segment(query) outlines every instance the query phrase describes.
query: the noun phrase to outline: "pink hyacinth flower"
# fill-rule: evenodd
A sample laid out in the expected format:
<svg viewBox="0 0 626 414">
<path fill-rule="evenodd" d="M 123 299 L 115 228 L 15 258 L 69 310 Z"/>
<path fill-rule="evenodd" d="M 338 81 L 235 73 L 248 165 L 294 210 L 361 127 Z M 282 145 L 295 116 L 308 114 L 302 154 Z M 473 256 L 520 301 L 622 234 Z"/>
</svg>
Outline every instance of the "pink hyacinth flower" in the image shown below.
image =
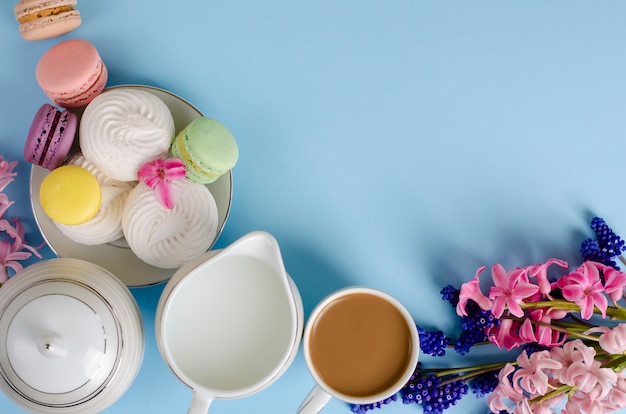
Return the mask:
<svg viewBox="0 0 626 414">
<path fill-rule="evenodd" d="M 624 289 L 626 286 L 626 273 L 609 266 L 604 266 L 602 270 L 604 275 L 605 282 L 604 287 L 605 293 L 610 297 L 613 302 L 617 302 L 623 297 L 624 293 Z"/>
<path fill-rule="evenodd" d="M 569 266 L 567 262 L 556 258 L 551 258 L 544 263 L 536 265 L 528 266 L 528 272 L 531 276 L 536 278 L 538 283 L 540 292 L 546 296 L 552 289 L 551 283 L 548 279 L 547 274 L 548 268 L 553 264 L 563 268 L 567 269 Z"/>
<path fill-rule="evenodd" d="M 488 397 L 488 405 L 492 412 L 496 413 L 502 411 L 509 411 L 509 407 L 505 402 L 510 401 L 515 404 L 523 400 L 524 396 L 518 389 L 514 388 L 508 376 L 515 371 L 515 367 L 512 364 L 508 363 L 498 372 L 498 384 L 492 393 Z"/>
<path fill-rule="evenodd" d="M 526 275 L 526 270 L 518 268 L 507 272 L 501 264 L 496 264 L 492 266 L 492 276 L 494 284 L 490 289 L 489 297 L 493 302 L 491 311 L 495 318 L 500 318 L 507 307 L 512 315 L 519 317 L 524 317 L 524 312 L 520 306 L 524 299 L 533 295 L 539 291 L 538 286 L 528 282 Z"/>
<path fill-rule="evenodd" d="M 13 248 L 11 243 L 5 240 L 0 240 L 0 283 L 5 283 L 8 279 L 8 268 L 12 268 L 16 273 L 22 270 L 23 266 L 18 262 L 27 259 L 32 255 L 30 253 L 22 251 L 15 251 Z"/>
<path fill-rule="evenodd" d="M 519 347 L 527 341 L 522 340 L 516 333 L 521 323 L 508 318 L 501 319 L 500 326 L 492 327 L 485 331 L 489 341 L 497 346 L 501 349 L 504 348 L 508 350 Z"/>
<path fill-rule="evenodd" d="M 597 266 L 592 262 L 586 261 L 573 272 L 564 276 L 559 280 L 558 284 L 562 291 L 563 296 L 566 300 L 576 303 L 581 309 L 581 317 L 586 320 L 590 319 L 594 311 L 596 305 L 605 318 L 608 305 L 608 301 L 605 295 Z"/>
<path fill-rule="evenodd" d="M 5 160 L 0 155 L 0 192 L 4 190 L 8 184 L 12 182 L 17 174 L 12 170 L 18 165 L 18 161 L 9 162 Z"/>
<path fill-rule="evenodd" d="M 6 219 L 0 219 L 0 232 L 3 232 L 13 239 L 12 242 L 5 240 L 0 240 L 0 283 L 5 283 L 8 279 L 8 268 L 13 269 L 16 273 L 22 270 L 23 266 L 18 262 L 27 259 L 34 255 L 39 258 L 43 258 L 38 251 L 44 244 L 36 247 L 26 244 L 24 237 L 24 228 L 21 222 L 15 218 L 13 227 Z"/>
<path fill-rule="evenodd" d="M 173 195 L 171 189 L 171 181 L 176 180 L 183 179 L 186 174 L 184 162 L 177 158 L 170 158 L 168 159 L 158 159 L 152 162 L 146 164 L 141 167 L 138 172 L 138 179 L 156 191 L 157 197 L 161 204 L 167 208 L 172 209 L 174 205 Z"/>
<path fill-rule="evenodd" d="M 532 395 L 542 396 L 546 394 L 548 390 L 548 374 L 550 370 L 554 370 L 562 368 L 562 364 L 558 361 L 551 358 L 549 351 L 539 351 L 532 353 L 529 357 L 525 351 L 520 354 L 517 358 L 519 369 L 514 373 L 513 380 L 513 385 L 520 392 L 526 392 Z"/>
<path fill-rule="evenodd" d="M 584 332 L 587 334 L 600 332 L 599 341 L 601 348 L 611 354 L 626 354 L 626 324 L 621 323 L 612 329 L 608 327 L 604 326 L 592 328 Z"/>
<path fill-rule="evenodd" d="M 530 318 L 526 318 L 522 324 L 519 331 L 520 338 L 526 342 L 535 342 L 541 345 L 552 347 L 561 345 L 567 340 L 567 335 L 552 329 L 548 326 L 531 323 L 533 319 L 544 324 L 550 324 L 552 320 L 550 312 L 544 309 L 537 309 L 530 312 Z"/>
<path fill-rule="evenodd" d="M 0 193 L 0 217 L 1 219 L 4 215 L 4 214 L 9 207 L 14 204 L 14 201 L 9 200 L 5 193 Z"/>
<path fill-rule="evenodd" d="M 477 303 L 480 308 L 484 310 L 490 310 L 492 306 L 492 302 L 481 292 L 479 284 L 479 274 L 485 269 L 484 265 L 477 270 L 473 279 L 469 282 L 462 284 L 459 296 L 459 301 L 456 307 L 456 311 L 459 316 L 467 316 L 466 308 L 468 300 L 472 300 Z"/>
<path fill-rule="evenodd" d="M 622 370 L 618 375 L 617 382 L 606 400 L 608 400 L 607 403 L 606 412 L 619 410 L 626 407 L 626 382 L 624 370 Z"/>
<path fill-rule="evenodd" d="M 562 363 L 564 369 L 552 371 L 553 376 L 563 383 L 572 386 L 576 387 L 577 392 L 585 395 L 578 404 L 595 403 L 596 400 L 600 400 L 606 398 L 610 393 L 612 388 L 617 382 L 617 375 L 611 368 L 602 368 L 600 362 L 595 359 L 596 353 L 595 349 L 587 346 L 580 340 L 573 340 L 568 342 L 564 346 L 553 348 L 549 351 L 553 359 Z"/>
</svg>

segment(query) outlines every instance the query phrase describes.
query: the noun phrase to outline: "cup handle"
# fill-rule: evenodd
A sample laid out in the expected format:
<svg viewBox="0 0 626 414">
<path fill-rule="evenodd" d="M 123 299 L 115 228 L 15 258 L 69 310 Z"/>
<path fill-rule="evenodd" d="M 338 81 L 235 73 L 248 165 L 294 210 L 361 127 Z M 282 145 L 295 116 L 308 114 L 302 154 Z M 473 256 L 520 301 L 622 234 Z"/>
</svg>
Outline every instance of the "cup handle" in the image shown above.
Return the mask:
<svg viewBox="0 0 626 414">
<path fill-rule="evenodd" d="M 320 412 L 330 399 L 332 396 L 325 391 L 317 384 L 315 386 L 306 397 L 298 409 L 297 414 L 315 414 Z"/>
<path fill-rule="evenodd" d="M 207 414 L 209 407 L 213 400 L 210 396 L 194 390 L 191 403 L 188 410 L 188 414 Z"/>
</svg>

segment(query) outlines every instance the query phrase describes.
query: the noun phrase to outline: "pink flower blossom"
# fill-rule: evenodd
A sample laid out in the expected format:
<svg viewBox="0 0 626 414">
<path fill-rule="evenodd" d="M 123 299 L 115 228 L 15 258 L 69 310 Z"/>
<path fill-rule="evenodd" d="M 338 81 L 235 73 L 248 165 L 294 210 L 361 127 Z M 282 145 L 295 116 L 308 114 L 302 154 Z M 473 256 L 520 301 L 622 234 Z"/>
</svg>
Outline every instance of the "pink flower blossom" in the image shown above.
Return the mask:
<svg viewBox="0 0 626 414">
<path fill-rule="evenodd" d="M 484 265 L 477 270 L 473 279 L 469 282 L 464 283 L 461 287 L 459 297 L 459 302 L 457 303 L 456 310 L 457 314 L 461 316 L 467 316 L 466 308 L 468 300 L 472 300 L 477 303 L 480 308 L 484 310 L 490 310 L 492 306 L 492 302 L 481 292 L 479 284 L 479 274 L 485 269 Z"/>
<path fill-rule="evenodd" d="M 492 393 L 488 397 L 488 405 L 492 412 L 509 411 L 509 407 L 506 403 L 508 400 L 516 404 L 524 399 L 524 394 L 514 387 L 509 379 L 509 375 L 515 371 L 515 368 L 512 364 L 508 363 L 498 372 L 498 384 Z"/>
<path fill-rule="evenodd" d="M 584 399 L 591 400 L 605 399 L 611 391 L 612 387 L 617 383 L 617 374 L 611 369 L 601 367 L 601 363 L 595 359 L 596 351 L 592 348 L 585 345 L 582 341 L 577 339 L 567 342 L 564 346 L 552 348 L 549 352 L 553 360 L 559 361 L 563 365 L 563 369 L 552 372 L 553 376 L 561 383 L 576 387 L 577 391 L 585 395 Z"/>
<path fill-rule="evenodd" d="M 0 240 L 0 283 L 5 283 L 8 279 L 8 268 L 13 269 L 17 273 L 24 268 L 18 261 L 29 259 L 33 254 L 39 258 L 43 258 L 38 251 L 43 245 L 36 247 L 31 246 L 27 244 L 24 239 L 24 229 L 22 224 L 16 217 L 14 220 L 15 228 L 5 219 L 0 220 L 0 232 L 4 232 L 12 238 L 12 242 L 5 240 Z"/>
<path fill-rule="evenodd" d="M 520 306 L 524 299 L 533 295 L 539 291 L 539 287 L 529 282 L 526 275 L 526 270 L 518 268 L 507 272 L 501 264 L 496 264 L 492 266 L 492 276 L 494 284 L 490 289 L 489 294 L 489 299 L 493 300 L 492 313 L 496 318 L 500 318 L 507 307 L 512 315 L 519 317 L 524 317 L 524 312 Z"/>
<path fill-rule="evenodd" d="M 32 254 L 39 258 L 43 258 L 42 257 L 38 250 L 46 244 L 44 243 L 36 247 L 26 244 L 25 240 L 24 229 L 23 224 L 17 218 L 13 218 L 14 226 L 10 225 L 7 220 L 0 220 L 0 231 L 6 232 L 13 240 L 12 247 L 13 251 L 18 252 L 16 251 L 28 250 Z"/>
<path fill-rule="evenodd" d="M 626 286 L 626 273 L 609 266 L 604 266 L 604 268 L 602 269 L 605 281 L 604 286 L 605 293 L 610 297 L 613 302 L 616 302 L 622 298 L 624 293 L 624 289 Z"/>
<path fill-rule="evenodd" d="M 552 322 L 551 312 L 546 309 L 536 309 L 529 312 L 530 317 L 526 318 L 522 324 L 519 332 L 520 338 L 526 342 L 535 342 L 541 345 L 550 347 L 562 345 L 567 338 L 567 335 L 552 329 L 548 325 Z M 536 324 L 532 323 L 532 319 L 540 322 L 543 324 Z"/>
<path fill-rule="evenodd" d="M 174 180 L 184 179 L 186 173 L 184 164 L 179 158 L 171 158 L 167 159 L 158 159 L 152 162 L 146 164 L 141 167 L 138 172 L 138 179 L 156 191 L 157 197 L 163 206 L 169 209 L 173 209 L 174 202 L 171 190 L 171 182 Z"/>
<path fill-rule="evenodd" d="M 599 343 L 602 349 L 611 354 L 626 354 L 626 324 L 622 323 L 612 329 L 605 326 L 595 327 L 586 331 L 586 334 L 601 332 L 602 333 L 599 337 Z"/>
<path fill-rule="evenodd" d="M 551 293 L 552 287 L 550 281 L 548 280 L 547 273 L 548 268 L 553 264 L 561 267 L 567 269 L 569 265 L 566 261 L 554 258 L 551 258 L 544 263 L 530 266 L 528 268 L 528 272 L 531 276 L 536 278 L 538 283 L 540 292 L 544 295 Z"/>
<path fill-rule="evenodd" d="M 624 378 L 625 373 L 623 369 L 618 375 L 617 381 L 611 392 L 606 399 L 607 409 L 606 411 L 615 411 L 619 409 L 626 408 L 626 378 Z"/>
<path fill-rule="evenodd" d="M 12 182 L 17 174 L 12 170 L 18 165 L 18 161 L 9 162 L 5 160 L 0 155 L 0 192 L 4 190 L 8 184 Z"/>
<path fill-rule="evenodd" d="M 30 253 L 22 251 L 15 251 L 12 244 L 5 240 L 0 240 L 0 283 L 5 283 L 8 279 L 8 268 L 12 268 L 16 273 L 22 270 L 23 268 L 19 261 L 28 259 L 31 255 Z"/>
<path fill-rule="evenodd" d="M 517 358 L 519 368 L 515 372 L 513 376 L 513 387 L 518 389 L 518 391 L 530 393 L 531 395 L 544 396 L 548 390 L 548 374 L 550 370 L 554 370 L 562 368 L 562 364 L 558 361 L 551 358 L 549 350 L 533 352 L 529 357 L 526 351 L 522 352 Z"/>
<path fill-rule="evenodd" d="M 14 204 L 14 201 L 9 200 L 5 193 L 0 193 L 0 217 L 1 219 L 4 215 L 4 214 L 9 207 Z"/>
<path fill-rule="evenodd" d="M 501 349 L 504 348 L 508 350 L 519 347 L 526 342 L 517 335 L 516 333 L 520 326 L 520 322 L 507 318 L 501 319 L 500 326 L 489 328 L 486 333 L 489 341 L 493 343 Z"/>
<path fill-rule="evenodd" d="M 562 289 L 563 297 L 567 300 L 573 302 L 581 307 L 581 317 L 586 320 L 591 318 L 596 305 L 605 318 L 608 305 L 607 297 L 603 294 L 604 290 L 601 282 L 598 269 L 593 262 L 586 261 L 573 272 L 564 276 L 558 281 L 558 286 Z"/>
</svg>

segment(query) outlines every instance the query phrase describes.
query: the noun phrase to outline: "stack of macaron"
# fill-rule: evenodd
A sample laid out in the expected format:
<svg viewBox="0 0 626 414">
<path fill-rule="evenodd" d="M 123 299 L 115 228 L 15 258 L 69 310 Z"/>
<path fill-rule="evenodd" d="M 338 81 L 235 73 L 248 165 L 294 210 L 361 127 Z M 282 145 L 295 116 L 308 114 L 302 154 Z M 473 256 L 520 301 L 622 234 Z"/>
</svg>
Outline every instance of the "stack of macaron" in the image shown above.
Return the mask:
<svg viewBox="0 0 626 414">
<path fill-rule="evenodd" d="M 139 88 L 121 87 L 105 90 L 106 68 L 91 43 L 76 40 L 63 42 L 46 52 L 37 66 L 37 80 L 52 102 L 61 108 L 45 103 L 36 114 L 26 140 L 24 154 L 25 160 L 50 170 L 40 186 L 39 197 L 42 209 L 64 235 L 77 243 L 92 245 L 114 242 L 123 237 L 136 256 L 147 263 L 160 268 L 176 268 L 209 249 L 216 236 L 218 224 L 217 204 L 205 184 L 214 181 L 233 167 L 238 160 L 238 148 L 234 138 L 224 125 L 208 117 L 198 117 L 176 135 L 174 120 L 168 106 L 157 96 Z M 183 172 L 181 180 L 169 180 L 166 171 L 158 171 L 150 181 L 139 180 L 140 169 L 154 163 L 160 165 L 170 157 L 177 157 Z M 165 205 L 157 190 L 163 191 L 164 185 L 173 199 L 172 205 Z M 74 59 L 70 75 L 58 76 L 68 59 Z"/>
<path fill-rule="evenodd" d="M 19 24 L 19 31 L 22 37 L 26 40 L 32 41 L 48 39 L 65 34 L 79 27 L 82 21 L 79 11 L 75 9 L 77 2 L 76 0 L 21 0 L 15 5 L 14 10 L 15 17 Z"/>
</svg>

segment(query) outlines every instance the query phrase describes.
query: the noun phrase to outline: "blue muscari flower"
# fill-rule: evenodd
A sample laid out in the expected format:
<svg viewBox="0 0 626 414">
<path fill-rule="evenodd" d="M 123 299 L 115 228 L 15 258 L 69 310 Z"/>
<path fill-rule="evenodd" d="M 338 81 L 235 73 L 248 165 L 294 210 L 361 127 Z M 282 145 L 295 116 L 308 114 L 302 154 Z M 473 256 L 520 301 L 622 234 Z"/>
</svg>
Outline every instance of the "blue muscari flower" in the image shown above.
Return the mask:
<svg viewBox="0 0 626 414">
<path fill-rule="evenodd" d="M 417 330 L 419 335 L 420 344 L 420 348 L 423 353 L 428 354 L 434 356 L 441 356 L 445 355 L 445 348 L 449 345 L 450 339 L 444 335 L 443 331 L 427 331 L 421 327 L 417 326 Z"/>
<path fill-rule="evenodd" d="M 588 238 L 581 243 L 580 252 L 584 260 L 588 260 L 612 266 L 615 263 L 610 256 L 605 253 L 603 253 L 598 241 L 590 238 Z"/>
<path fill-rule="evenodd" d="M 481 331 L 463 330 L 454 345 L 455 351 L 461 355 L 464 355 L 469 352 L 471 347 L 477 343 L 483 342 L 487 340 L 487 336 Z"/>
<path fill-rule="evenodd" d="M 403 404 L 411 404 L 413 403 L 421 405 L 425 413 L 441 414 L 446 409 L 455 404 L 467 393 L 469 388 L 467 384 L 462 380 L 452 381 L 447 381 L 443 383 L 442 379 L 434 375 L 422 377 L 415 375 L 401 391 Z"/>
<path fill-rule="evenodd" d="M 484 334 L 485 329 L 491 328 L 495 326 L 499 326 L 499 320 L 493 316 L 491 312 L 482 310 L 474 301 L 469 300 L 466 307 L 468 316 L 461 317 L 461 325 L 462 331 L 454 346 L 455 350 L 460 354 L 463 355 L 469 352 L 470 348 L 477 343 L 486 341 L 488 337 Z M 443 300 L 448 301 L 454 308 L 457 305 L 460 291 L 451 285 L 448 285 L 440 291 Z"/>
<path fill-rule="evenodd" d="M 580 252 L 584 260 L 592 260 L 618 269 L 616 262 L 613 259 L 617 256 L 621 255 L 622 252 L 626 250 L 626 244 L 606 223 L 601 217 L 594 217 L 591 222 L 590 226 L 596 235 L 597 240 L 589 239 L 584 240 L 581 245 Z"/>
<path fill-rule="evenodd" d="M 477 398 L 481 398 L 489 394 L 494 391 L 499 382 L 498 376 L 499 370 L 494 370 L 477 376 L 472 379 L 469 384 L 473 392 Z"/>
<path fill-rule="evenodd" d="M 446 285 L 440 292 L 442 296 L 442 299 L 449 302 L 453 307 L 456 307 L 458 303 L 459 299 L 460 290 L 451 285 Z"/>
<path fill-rule="evenodd" d="M 521 350 L 526 352 L 529 357 L 533 353 L 545 350 L 550 350 L 550 347 L 545 346 L 540 344 L 536 342 L 530 342 L 522 345 Z"/>
<path fill-rule="evenodd" d="M 397 400 L 398 396 L 395 394 L 381 401 L 369 404 L 350 404 L 350 408 L 353 413 L 358 414 L 364 414 L 368 411 L 375 409 L 380 408 L 385 405 Z"/>
<path fill-rule="evenodd" d="M 477 343 L 487 341 L 485 330 L 499 325 L 500 321 L 494 317 L 491 311 L 481 309 L 474 301 L 469 300 L 466 307 L 468 315 L 461 318 L 461 325 L 462 331 L 454 346 L 457 353 L 463 355 L 469 352 L 470 348 Z"/>
</svg>

